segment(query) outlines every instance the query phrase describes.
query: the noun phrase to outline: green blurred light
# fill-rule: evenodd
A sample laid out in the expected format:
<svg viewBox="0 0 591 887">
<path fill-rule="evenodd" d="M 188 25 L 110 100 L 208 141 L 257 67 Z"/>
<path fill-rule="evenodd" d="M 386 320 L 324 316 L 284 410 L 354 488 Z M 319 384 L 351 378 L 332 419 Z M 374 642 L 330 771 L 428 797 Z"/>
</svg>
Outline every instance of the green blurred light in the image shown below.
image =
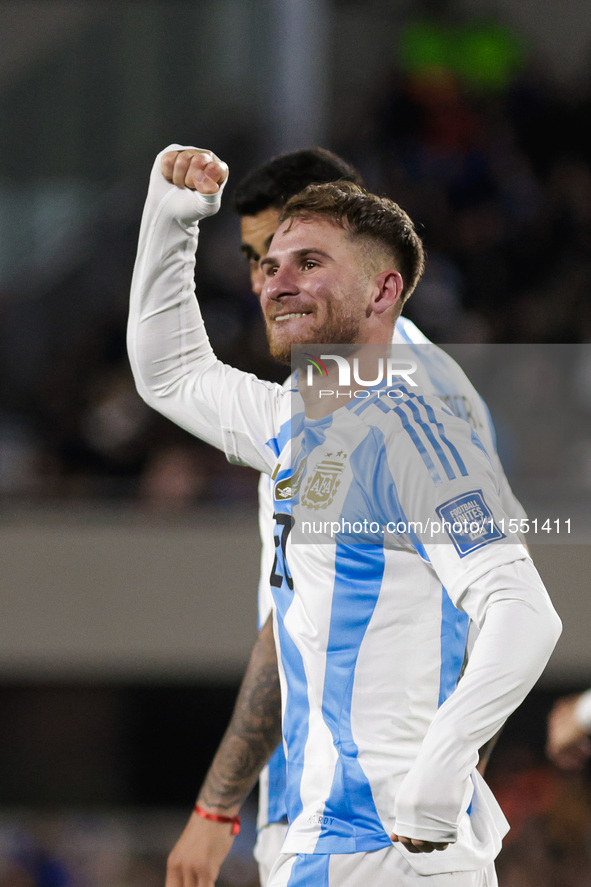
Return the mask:
<svg viewBox="0 0 591 887">
<path fill-rule="evenodd" d="M 506 85 L 524 63 L 525 53 L 522 43 L 509 29 L 496 23 L 483 22 L 460 26 L 446 26 L 426 20 L 409 24 L 402 33 L 399 46 L 400 66 L 409 73 L 419 73 L 431 70 L 446 70 L 455 74 L 466 82 L 483 88 L 498 89 Z"/>
<path fill-rule="evenodd" d="M 461 50 L 456 61 L 458 74 L 468 81 L 485 87 L 500 88 L 506 86 L 523 63 L 524 56 L 523 49 L 515 36 L 505 28 L 494 24 L 466 29 L 460 40 Z"/>
<path fill-rule="evenodd" d="M 429 69 L 449 67 L 449 36 L 440 26 L 425 22 L 418 22 L 408 26 L 402 34 L 400 44 L 400 63 L 404 70 L 411 72 L 418 72 Z"/>
</svg>

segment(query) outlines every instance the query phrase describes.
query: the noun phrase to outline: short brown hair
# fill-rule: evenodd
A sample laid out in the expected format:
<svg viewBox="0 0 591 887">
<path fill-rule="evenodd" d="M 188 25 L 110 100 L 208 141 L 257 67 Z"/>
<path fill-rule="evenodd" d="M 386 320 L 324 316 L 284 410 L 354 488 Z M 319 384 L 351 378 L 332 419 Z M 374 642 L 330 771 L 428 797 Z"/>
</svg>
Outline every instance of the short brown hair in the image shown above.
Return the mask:
<svg viewBox="0 0 591 887">
<path fill-rule="evenodd" d="M 425 256 L 423 245 L 412 221 L 406 212 L 392 200 L 378 196 L 351 182 L 340 181 L 323 184 L 312 184 L 288 200 L 281 215 L 281 221 L 293 218 L 324 218 L 344 228 L 353 239 L 362 238 L 381 246 L 392 257 L 403 280 L 402 302 L 406 301 L 415 288 L 424 270 Z"/>
</svg>

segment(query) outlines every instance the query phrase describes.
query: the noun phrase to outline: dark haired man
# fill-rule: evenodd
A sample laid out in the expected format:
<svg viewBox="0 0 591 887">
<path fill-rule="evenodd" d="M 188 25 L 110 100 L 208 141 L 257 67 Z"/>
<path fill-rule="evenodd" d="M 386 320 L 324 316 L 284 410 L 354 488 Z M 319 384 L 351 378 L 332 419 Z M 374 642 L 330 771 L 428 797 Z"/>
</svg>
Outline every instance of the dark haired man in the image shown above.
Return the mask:
<svg viewBox="0 0 591 887">
<path fill-rule="evenodd" d="M 340 180 L 363 185 L 363 180 L 360 174 L 354 167 L 334 153 L 322 148 L 311 148 L 298 151 L 276 157 L 251 171 L 240 181 L 233 195 L 233 207 L 240 217 L 242 239 L 241 250 L 249 264 L 253 292 L 260 294 L 262 283 L 259 261 L 266 254 L 270 241 L 278 226 L 279 214 L 288 199 L 310 184 L 318 184 Z"/>
<path fill-rule="evenodd" d="M 475 771 L 478 747 L 490 738 L 539 677 L 559 633 L 559 622 L 524 548 L 498 529 L 503 520 L 497 481 L 481 443 L 468 426 L 434 400 L 405 391 L 403 404 L 380 403 L 380 391 L 368 389 L 363 409 L 305 408 L 291 427 L 290 393 L 219 364 L 209 347 L 192 290 L 192 255 L 199 219 L 216 211 L 228 169 L 211 153 L 173 147 L 156 160 L 146 205 L 132 290 L 129 332 L 130 357 L 138 389 L 147 402 L 187 429 L 224 450 L 230 460 L 244 462 L 270 474 L 276 486 L 302 474 L 292 493 L 294 509 L 304 503 L 327 446 L 342 448 L 338 499 L 346 517 L 353 503 L 364 502 L 379 527 L 394 513 L 412 520 L 420 500 L 430 513 L 449 517 L 468 508 L 490 516 L 470 540 L 454 529 L 445 546 L 400 529 L 393 538 L 307 546 L 288 545 L 294 512 L 282 496 L 275 504 L 274 620 L 282 676 L 283 732 L 289 763 L 288 800 L 290 827 L 283 851 L 270 876 L 270 887 L 312 884 L 411 884 L 428 875 L 432 886 L 482 887 L 495 883 L 493 863 L 503 832 L 502 815 Z M 421 262 L 420 243 L 393 205 L 356 188 L 325 185 L 290 203 L 265 259 L 261 303 L 273 349 L 284 354 L 288 342 L 387 346 L 406 295 L 413 289 Z M 446 595 L 482 629 L 460 682 L 443 695 L 435 659 L 449 657 L 448 643 L 438 633 Z M 220 816 L 200 808 L 197 814 L 210 821 Z M 318 195 L 334 212 L 319 211 Z M 454 466 L 442 450 L 441 442 L 453 452 Z M 410 244 L 413 261 L 402 261 Z"/>
</svg>

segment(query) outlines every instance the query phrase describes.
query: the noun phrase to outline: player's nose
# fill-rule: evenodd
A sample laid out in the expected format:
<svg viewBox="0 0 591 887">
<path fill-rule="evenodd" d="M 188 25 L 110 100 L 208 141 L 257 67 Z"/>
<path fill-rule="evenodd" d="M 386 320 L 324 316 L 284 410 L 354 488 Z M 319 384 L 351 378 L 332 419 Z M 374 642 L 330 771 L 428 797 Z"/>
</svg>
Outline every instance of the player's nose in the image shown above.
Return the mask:
<svg viewBox="0 0 591 887">
<path fill-rule="evenodd" d="M 268 299 L 276 300 L 286 296 L 296 295 L 299 291 L 298 278 L 295 270 L 290 264 L 286 263 L 275 267 L 272 274 L 268 274 L 265 278 L 264 285 L 264 290 Z"/>
</svg>

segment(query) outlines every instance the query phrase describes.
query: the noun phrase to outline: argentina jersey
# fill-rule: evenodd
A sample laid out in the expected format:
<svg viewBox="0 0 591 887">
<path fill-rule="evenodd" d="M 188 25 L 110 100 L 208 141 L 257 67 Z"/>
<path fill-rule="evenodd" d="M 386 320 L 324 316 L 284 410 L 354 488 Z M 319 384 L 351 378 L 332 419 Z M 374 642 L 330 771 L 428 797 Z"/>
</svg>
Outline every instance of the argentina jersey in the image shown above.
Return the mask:
<svg viewBox="0 0 591 887">
<path fill-rule="evenodd" d="M 471 427 L 431 396 L 400 386 L 401 396 L 390 400 L 376 391 L 361 401 L 353 401 L 321 419 L 311 420 L 298 415 L 272 478 L 275 530 L 271 579 L 283 701 L 283 729 L 287 774 L 286 806 L 290 824 L 283 852 L 340 853 L 375 850 L 389 845 L 396 790 L 414 760 L 436 710 L 454 690 L 462 670 L 469 619 L 461 609 L 461 595 L 471 581 L 494 567 L 525 556 L 519 542 L 498 531 L 504 518 L 492 465 Z M 466 535 L 463 520 L 448 521 L 451 529 L 443 529 L 442 508 L 450 518 L 454 507 L 472 519 Z"/>
<path fill-rule="evenodd" d="M 427 339 L 411 320 L 399 316 L 394 333 L 393 344 L 411 346 L 421 374 L 421 385 L 425 393 L 437 395 L 457 416 L 466 420 L 477 433 L 491 459 L 499 486 L 499 495 L 504 509 L 511 518 L 523 518 L 525 512 L 511 490 L 497 455 L 495 431 L 486 405 L 461 368 L 447 353 Z M 262 475 L 259 487 L 259 519 L 262 550 L 258 608 L 260 627 L 264 624 L 272 608 L 269 579 L 277 550 L 272 543 L 281 536 L 273 531 L 275 510 L 283 511 L 287 484 L 279 485 L 279 501 L 272 505 L 273 484 L 268 475 Z M 285 759 L 283 747 L 279 747 L 262 774 L 259 789 L 258 828 L 282 820 L 288 814 L 285 799 Z M 457 680 L 458 666 L 464 658 L 464 640 L 467 617 L 453 606 L 447 593 L 442 591 L 442 638 L 451 637 L 454 641 L 454 653 L 448 656 L 452 667 L 442 669 L 441 678 L 440 701 L 444 700 L 453 689 Z M 320 495 L 322 483 L 328 486 L 338 479 L 338 463 L 317 478 L 317 489 L 311 493 Z M 282 478 L 290 477 L 290 469 L 283 468 Z M 286 387 L 291 387 L 291 380 L 287 380 Z M 446 649 L 451 649 L 446 642 Z"/>
</svg>

